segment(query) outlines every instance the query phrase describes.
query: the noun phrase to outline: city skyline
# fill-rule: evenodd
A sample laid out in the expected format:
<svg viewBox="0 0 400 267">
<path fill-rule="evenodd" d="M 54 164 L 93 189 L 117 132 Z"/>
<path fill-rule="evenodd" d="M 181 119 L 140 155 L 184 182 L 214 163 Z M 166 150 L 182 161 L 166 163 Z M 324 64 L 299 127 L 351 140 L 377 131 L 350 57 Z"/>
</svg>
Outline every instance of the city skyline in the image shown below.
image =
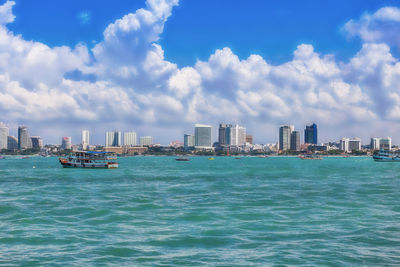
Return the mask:
<svg viewBox="0 0 400 267">
<path fill-rule="evenodd" d="M 0 5 L 0 53 L 3 57 L 0 66 L 0 102 L 1 120 L 14 129 L 20 125 L 28 125 L 31 134 L 46 137 L 45 143 L 59 143 L 61 136 L 71 136 L 73 140 L 80 140 L 80 129 L 88 129 L 93 135 L 92 143 L 102 143 L 104 131 L 117 128 L 122 131 L 137 130 L 138 136 L 150 134 L 156 138 L 158 143 L 166 144 L 171 140 L 182 139 L 182 132 L 189 132 L 193 124 L 200 122 L 214 125 L 212 135 L 217 134 L 215 126 L 223 120 L 246 126 L 247 132 L 252 133 L 256 143 L 274 142 L 277 138 L 276 125 L 289 124 L 299 129 L 314 122 L 323 130 L 319 142 L 338 140 L 344 136 L 358 136 L 364 141 L 373 136 L 391 136 L 395 144 L 400 138 L 400 97 L 399 46 L 400 10 L 398 1 L 328 1 L 324 3 L 289 4 L 285 1 L 256 1 L 250 5 L 238 2 L 187 1 L 183 0 L 137 1 L 131 3 L 99 1 L 109 7 L 105 13 L 97 9 L 94 1 L 57 3 L 65 13 L 55 8 L 55 3 L 40 1 L 35 3 L 1 0 Z M 47 28 L 49 19 L 54 29 Z"/>
</svg>

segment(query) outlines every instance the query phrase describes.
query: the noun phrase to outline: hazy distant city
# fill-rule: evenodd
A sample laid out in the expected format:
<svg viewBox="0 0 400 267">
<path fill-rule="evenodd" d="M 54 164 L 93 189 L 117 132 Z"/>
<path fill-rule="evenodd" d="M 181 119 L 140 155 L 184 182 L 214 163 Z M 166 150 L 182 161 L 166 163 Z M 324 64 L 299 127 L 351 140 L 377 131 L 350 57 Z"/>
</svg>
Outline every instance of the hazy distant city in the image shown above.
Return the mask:
<svg viewBox="0 0 400 267">
<path fill-rule="evenodd" d="M 90 130 L 81 130 L 81 140 L 75 142 L 68 136 L 60 137 L 60 144 L 44 144 L 41 136 L 31 136 L 27 126 L 18 126 L 18 137 L 9 135 L 10 129 L 5 123 L 0 123 L 0 151 L 7 153 L 29 152 L 52 153 L 85 150 L 114 152 L 121 155 L 137 155 L 145 153 L 150 149 L 156 148 L 160 151 L 168 151 L 175 150 L 187 153 L 203 152 L 224 154 L 235 153 L 265 153 L 294 154 L 309 152 L 332 154 L 349 153 L 361 155 L 382 149 L 387 150 L 398 150 L 398 146 L 393 146 L 391 137 L 371 137 L 369 144 L 363 144 L 361 139 L 357 137 L 350 138 L 346 137 L 326 143 L 318 143 L 319 134 L 318 127 L 315 123 L 305 126 L 304 130 L 296 130 L 293 125 L 282 125 L 277 127 L 278 139 L 276 143 L 266 144 L 257 144 L 253 142 L 253 135 L 246 133 L 246 127 L 236 124 L 219 123 L 217 137 L 213 139 L 213 125 L 195 124 L 193 132 L 183 134 L 183 140 L 173 140 L 167 146 L 154 142 L 153 136 L 137 136 L 137 132 L 131 131 L 124 132 L 118 131 L 105 131 L 104 144 L 90 144 Z"/>
</svg>

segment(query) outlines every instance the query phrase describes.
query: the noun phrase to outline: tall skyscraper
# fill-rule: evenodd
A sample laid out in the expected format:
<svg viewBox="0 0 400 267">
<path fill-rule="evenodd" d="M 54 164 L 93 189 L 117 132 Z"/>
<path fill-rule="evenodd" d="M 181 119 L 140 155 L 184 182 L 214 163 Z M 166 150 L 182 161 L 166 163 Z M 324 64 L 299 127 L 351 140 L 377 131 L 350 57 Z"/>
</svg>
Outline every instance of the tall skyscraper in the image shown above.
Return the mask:
<svg viewBox="0 0 400 267">
<path fill-rule="evenodd" d="M 8 147 L 8 138 L 7 138 L 9 135 L 9 128 L 4 124 L 0 122 L 0 150 L 9 148 Z"/>
<path fill-rule="evenodd" d="M 184 149 L 186 150 L 194 147 L 195 145 L 195 137 L 194 135 L 186 134 L 184 136 Z"/>
<path fill-rule="evenodd" d="M 7 149 L 10 150 L 14 151 L 18 149 L 18 139 L 16 137 L 12 136 L 8 136 L 7 139 Z"/>
<path fill-rule="evenodd" d="M 82 146 L 82 150 L 87 150 L 89 146 L 90 142 L 90 135 L 89 130 L 82 130 L 81 142 Z"/>
<path fill-rule="evenodd" d="M 380 142 L 379 143 L 380 149 L 387 150 L 391 150 L 391 137 L 388 137 L 384 138 L 380 138 Z"/>
<path fill-rule="evenodd" d="M 132 132 L 134 131 L 130 132 L 124 132 L 124 145 L 127 146 L 136 146 L 137 142 L 137 137 L 136 132 Z"/>
<path fill-rule="evenodd" d="M 349 152 L 349 140 L 351 139 L 347 138 L 345 138 L 345 137 L 341 139 L 340 142 L 340 150 L 347 152 Z"/>
<path fill-rule="evenodd" d="M 63 137 L 62 140 L 61 148 L 64 149 L 66 149 L 70 150 L 72 147 L 72 141 L 71 137 Z"/>
<path fill-rule="evenodd" d="M 195 127 L 195 147 L 204 148 L 212 148 L 212 126 L 208 125 L 196 124 Z"/>
<path fill-rule="evenodd" d="M 354 150 L 357 151 L 361 150 L 361 139 L 359 138 L 352 138 L 354 139 L 350 139 L 348 143 L 348 151 L 350 152 Z"/>
<path fill-rule="evenodd" d="M 43 141 L 41 137 L 39 136 L 33 136 L 31 137 L 32 147 L 35 148 L 40 148 L 40 150 L 43 146 Z"/>
<path fill-rule="evenodd" d="M 25 126 L 19 126 L 18 129 L 18 147 L 20 150 L 32 148 L 32 144 L 31 140 L 28 130 L 29 129 Z"/>
<path fill-rule="evenodd" d="M 308 126 L 306 126 L 306 128 L 304 132 L 304 139 L 306 144 L 318 144 L 318 133 L 317 126 L 314 122 L 312 125 Z"/>
<path fill-rule="evenodd" d="M 235 146 L 240 146 L 246 143 L 246 128 L 238 125 L 235 125 L 229 128 L 230 134 L 230 145 Z"/>
<path fill-rule="evenodd" d="M 140 142 L 140 146 L 151 146 L 153 144 L 153 140 L 152 136 L 142 136 L 139 138 Z"/>
<path fill-rule="evenodd" d="M 293 131 L 291 134 L 290 149 L 294 151 L 300 151 L 300 132 L 298 131 Z"/>
<path fill-rule="evenodd" d="M 232 125 L 230 124 L 221 123 L 219 126 L 218 135 L 219 133 L 218 140 L 220 146 L 225 146 L 230 145 L 230 127 L 232 127 Z"/>
<path fill-rule="evenodd" d="M 371 138 L 370 145 L 370 149 L 373 150 L 380 150 L 380 138 Z"/>
<path fill-rule="evenodd" d="M 122 145 L 121 142 L 121 132 L 117 131 L 112 131 L 110 132 L 106 132 L 105 141 L 105 146 L 108 147 L 119 147 Z"/>
<path fill-rule="evenodd" d="M 292 130 L 295 128 L 292 126 L 284 125 L 279 128 L 279 149 L 283 151 L 288 150 L 289 150 L 291 146 L 290 147 L 291 140 L 291 136 Z"/>
</svg>

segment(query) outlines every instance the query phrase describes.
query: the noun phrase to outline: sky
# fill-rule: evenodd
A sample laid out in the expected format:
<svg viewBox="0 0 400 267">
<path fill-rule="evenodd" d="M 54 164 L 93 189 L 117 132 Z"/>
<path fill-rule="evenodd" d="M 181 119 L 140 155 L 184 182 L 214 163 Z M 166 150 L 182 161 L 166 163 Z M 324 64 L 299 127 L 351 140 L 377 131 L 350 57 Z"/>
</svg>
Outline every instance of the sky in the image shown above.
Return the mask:
<svg viewBox="0 0 400 267">
<path fill-rule="evenodd" d="M 320 141 L 336 141 L 343 137 L 361 137 L 366 144 L 371 136 L 391 136 L 395 144 L 400 144 L 400 2 L 376 0 L 329 1 L 207 0 L 141 0 L 53 1 L 47 0 L 25 1 L 0 1 L 0 120 L 9 125 L 11 133 L 16 135 L 17 125 L 24 124 L 29 127 L 31 135 L 41 135 L 46 143 L 61 143 L 61 136 L 72 136 L 73 143 L 79 143 L 81 129 L 90 129 L 92 143 L 103 144 L 105 130 L 136 131 L 139 135 L 153 135 L 155 142 L 166 144 L 173 140 L 183 140 L 183 133 L 193 133 L 195 123 L 214 125 L 214 139 L 217 139 L 217 123 L 238 123 L 244 125 L 257 143 L 275 143 L 278 138 L 278 127 L 283 124 L 291 124 L 302 132 L 307 124 L 318 123 Z"/>
</svg>

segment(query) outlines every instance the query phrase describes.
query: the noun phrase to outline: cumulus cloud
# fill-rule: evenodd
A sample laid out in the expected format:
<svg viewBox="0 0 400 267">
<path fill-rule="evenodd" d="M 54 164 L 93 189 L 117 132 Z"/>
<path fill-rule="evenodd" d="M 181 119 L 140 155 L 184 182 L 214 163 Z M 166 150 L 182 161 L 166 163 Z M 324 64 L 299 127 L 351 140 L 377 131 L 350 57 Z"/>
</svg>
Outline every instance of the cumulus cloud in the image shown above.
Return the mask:
<svg viewBox="0 0 400 267">
<path fill-rule="evenodd" d="M 400 120 L 400 62 L 392 55 L 388 44 L 370 42 L 384 40 L 381 38 L 363 37 L 360 29 L 366 25 L 368 30 L 378 21 L 398 22 L 396 8 L 381 9 L 372 15 L 366 15 L 359 21 L 351 21 L 345 26 L 348 31 L 368 41 L 348 62 L 339 62 L 331 55 L 319 54 L 310 44 L 300 44 L 294 52 L 292 60 L 279 65 L 272 65 L 259 55 L 252 55 L 242 60 L 228 47 L 217 49 L 206 61 L 199 61 L 193 66 L 181 68 L 165 59 L 162 47 L 157 43 L 174 6 L 178 5 L 178 0 L 147 0 L 146 7 L 124 16 L 108 26 L 104 31 L 104 39 L 91 50 L 81 43 L 72 48 L 65 46 L 52 48 L 40 42 L 27 41 L 7 29 L 6 24 L 15 20 L 11 9 L 14 2 L 9 1 L 0 7 L 0 93 L 0 112 L 11 121 L 32 121 L 43 126 L 49 121 L 56 123 L 77 123 L 81 125 L 95 125 L 99 128 L 147 129 L 165 134 L 162 142 L 178 138 L 196 122 L 216 124 L 222 121 L 245 124 L 256 136 L 256 140 L 264 142 L 275 141 L 279 124 L 317 122 L 328 138 L 339 138 L 338 129 L 349 129 L 355 133 L 370 130 L 372 122 L 378 121 L 382 130 L 391 122 Z M 264 132 L 255 132 L 261 128 Z"/>
<path fill-rule="evenodd" d="M 351 20 L 345 24 L 344 29 L 350 37 L 359 37 L 365 42 L 373 43 L 382 42 L 386 43 L 390 45 L 400 47 L 400 38 L 399 34 L 400 28 L 400 8 L 396 7 L 384 7 L 371 14 L 366 13 L 358 20 Z"/>
</svg>

